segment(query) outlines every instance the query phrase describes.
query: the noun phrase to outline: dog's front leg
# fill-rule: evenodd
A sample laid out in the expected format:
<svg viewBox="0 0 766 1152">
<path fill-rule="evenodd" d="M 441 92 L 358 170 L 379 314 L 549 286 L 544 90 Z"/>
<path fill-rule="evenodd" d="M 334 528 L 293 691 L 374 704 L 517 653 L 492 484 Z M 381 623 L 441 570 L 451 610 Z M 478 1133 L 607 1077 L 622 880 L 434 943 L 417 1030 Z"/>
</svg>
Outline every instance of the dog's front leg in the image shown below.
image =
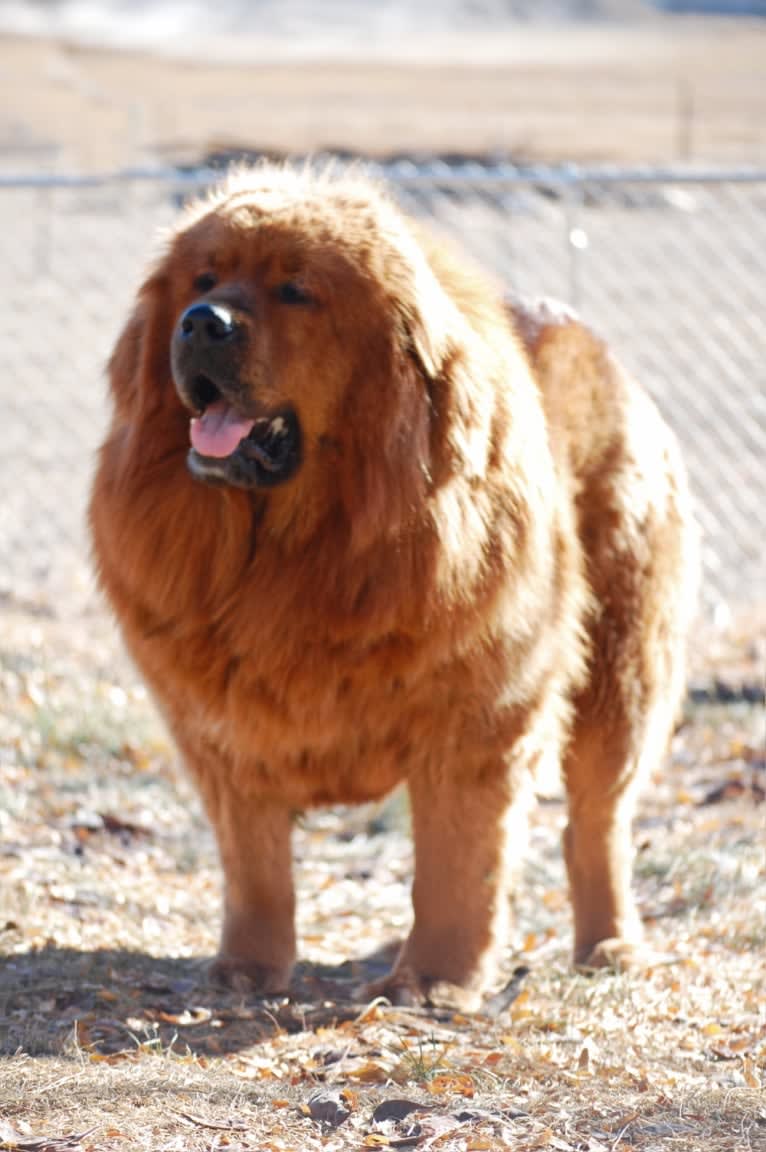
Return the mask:
<svg viewBox="0 0 766 1152">
<path fill-rule="evenodd" d="M 224 920 L 219 952 L 210 969 L 211 979 L 261 996 L 287 990 L 296 952 L 294 919 L 295 898 L 292 874 L 291 843 L 292 813 L 286 805 L 265 798 L 245 787 L 240 788 L 229 764 L 218 758 L 212 763 L 209 755 L 201 758 L 199 746 L 186 760 L 195 777 L 216 834 L 224 876 Z"/>
<path fill-rule="evenodd" d="M 409 781 L 416 859 L 413 889 L 414 924 L 393 971 L 380 990 L 398 1003 L 423 1002 L 446 1005 L 464 1011 L 476 1010 L 495 979 L 500 951 L 508 935 L 508 885 L 515 861 L 524 851 L 529 813 L 533 797 L 531 772 L 512 772 L 503 758 L 468 770 L 450 771 L 446 768 L 416 773 Z"/>
</svg>

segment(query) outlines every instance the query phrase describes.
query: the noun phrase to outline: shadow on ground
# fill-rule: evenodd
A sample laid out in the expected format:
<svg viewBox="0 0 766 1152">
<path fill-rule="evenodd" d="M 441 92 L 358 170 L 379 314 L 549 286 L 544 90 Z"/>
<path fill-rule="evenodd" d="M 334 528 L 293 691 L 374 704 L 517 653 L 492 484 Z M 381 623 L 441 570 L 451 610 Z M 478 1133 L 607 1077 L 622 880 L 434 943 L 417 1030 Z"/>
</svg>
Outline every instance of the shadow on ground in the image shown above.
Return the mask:
<svg viewBox="0 0 766 1152">
<path fill-rule="evenodd" d="M 208 959 L 161 957 L 123 950 L 80 951 L 53 947 L 30 953 L 0 957 L 0 1056 L 22 1051 L 35 1056 L 60 1056 L 77 1048 L 106 1057 L 128 1051 L 189 1052 L 195 1055 L 222 1056 L 262 1042 L 281 1032 L 297 1032 L 354 1018 L 365 1009 L 361 986 L 385 974 L 395 956 L 395 943 L 362 959 L 334 967 L 303 963 L 297 966 L 289 997 L 257 999 L 240 990 L 221 989 L 207 981 Z"/>
</svg>

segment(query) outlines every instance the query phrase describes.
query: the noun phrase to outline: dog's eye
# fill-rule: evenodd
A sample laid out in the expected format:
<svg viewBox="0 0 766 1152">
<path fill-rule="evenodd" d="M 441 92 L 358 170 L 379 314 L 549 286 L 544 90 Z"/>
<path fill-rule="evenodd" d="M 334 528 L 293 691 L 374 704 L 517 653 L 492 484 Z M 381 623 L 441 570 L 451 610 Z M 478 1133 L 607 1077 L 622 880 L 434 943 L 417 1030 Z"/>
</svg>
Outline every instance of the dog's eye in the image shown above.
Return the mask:
<svg viewBox="0 0 766 1152">
<path fill-rule="evenodd" d="M 274 293 L 277 299 L 282 303 L 296 306 L 312 304 L 314 301 L 312 296 L 305 288 L 295 281 L 286 281 L 275 288 Z"/>
<path fill-rule="evenodd" d="M 210 273 L 203 273 L 195 278 L 193 285 L 195 290 L 201 293 L 206 293 L 210 291 L 216 286 L 217 280 L 214 274 Z"/>
</svg>

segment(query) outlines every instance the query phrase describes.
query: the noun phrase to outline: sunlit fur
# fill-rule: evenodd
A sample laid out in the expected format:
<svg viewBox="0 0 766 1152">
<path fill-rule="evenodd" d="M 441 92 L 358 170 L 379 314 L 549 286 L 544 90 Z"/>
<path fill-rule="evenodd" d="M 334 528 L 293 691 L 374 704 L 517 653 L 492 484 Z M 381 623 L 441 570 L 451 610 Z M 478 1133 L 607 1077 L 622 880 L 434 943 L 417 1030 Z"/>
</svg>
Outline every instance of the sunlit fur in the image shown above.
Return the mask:
<svg viewBox="0 0 766 1152">
<path fill-rule="evenodd" d="M 114 417 L 99 459 L 90 512 L 98 571 L 132 654 L 148 681 L 200 790 L 217 834 L 226 881 L 225 918 L 217 975 L 246 975 L 260 993 L 285 988 L 295 953 L 289 838 L 291 812 L 310 805 L 376 799 L 404 780 L 410 789 L 415 840 L 414 926 L 384 990 L 395 999 L 430 998 L 473 1008 L 492 981 L 506 934 L 507 878 L 520 851 L 536 772 L 543 757 L 561 761 L 571 809 L 565 844 L 575 916 L 576 961 L 610 963 L 633 955 L 641 927 L 630 890 L 630 823 L 637 782 L 659 764 L 682 691 L 684 637 L 694 600 L 695 544 L 684 475 L 673 438 L 645 393 L 625 375 L 602 342 L 570 314 L 541 305 L 505 304 L 497 286 L 406 218 L 365 178 L 262 167 L 241 173 L 186 213 L 143 286 L 109 364 Z M 253 337 L 243 385 L 258 412 L 293 407 L 303 430 L 303 464 L 290 481 L 265 493 L 202 485 L 186 469 L 190 419 L 172 384 L 168 345 L 180 314 L 195 300 L 194 278 L 212 269 L 218 280 L 213 299 L 236 289 L 250 301 Z M 293 309 L 274 298 L 274 285 L 297 276 L 317 303 Z"/>
</svg>

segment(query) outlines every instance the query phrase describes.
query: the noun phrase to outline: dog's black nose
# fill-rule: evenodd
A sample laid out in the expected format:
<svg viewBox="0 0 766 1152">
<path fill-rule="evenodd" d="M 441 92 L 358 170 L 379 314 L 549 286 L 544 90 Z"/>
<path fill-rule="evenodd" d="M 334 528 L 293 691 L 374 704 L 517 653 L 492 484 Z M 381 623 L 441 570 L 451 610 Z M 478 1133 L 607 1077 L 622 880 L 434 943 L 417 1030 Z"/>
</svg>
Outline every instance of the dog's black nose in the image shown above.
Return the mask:
<svg viewBox="0 0 766 1152">
<path fill-rule="evenodd" d="M 230 310 L 221 304 L 207 303 L 197 303 L 188 308 L 181 316 L 179 334 L 182 341 L 201 346 L 220 343 L 232 338 L 237 330 L 236 320 Z"/>
</svg>

